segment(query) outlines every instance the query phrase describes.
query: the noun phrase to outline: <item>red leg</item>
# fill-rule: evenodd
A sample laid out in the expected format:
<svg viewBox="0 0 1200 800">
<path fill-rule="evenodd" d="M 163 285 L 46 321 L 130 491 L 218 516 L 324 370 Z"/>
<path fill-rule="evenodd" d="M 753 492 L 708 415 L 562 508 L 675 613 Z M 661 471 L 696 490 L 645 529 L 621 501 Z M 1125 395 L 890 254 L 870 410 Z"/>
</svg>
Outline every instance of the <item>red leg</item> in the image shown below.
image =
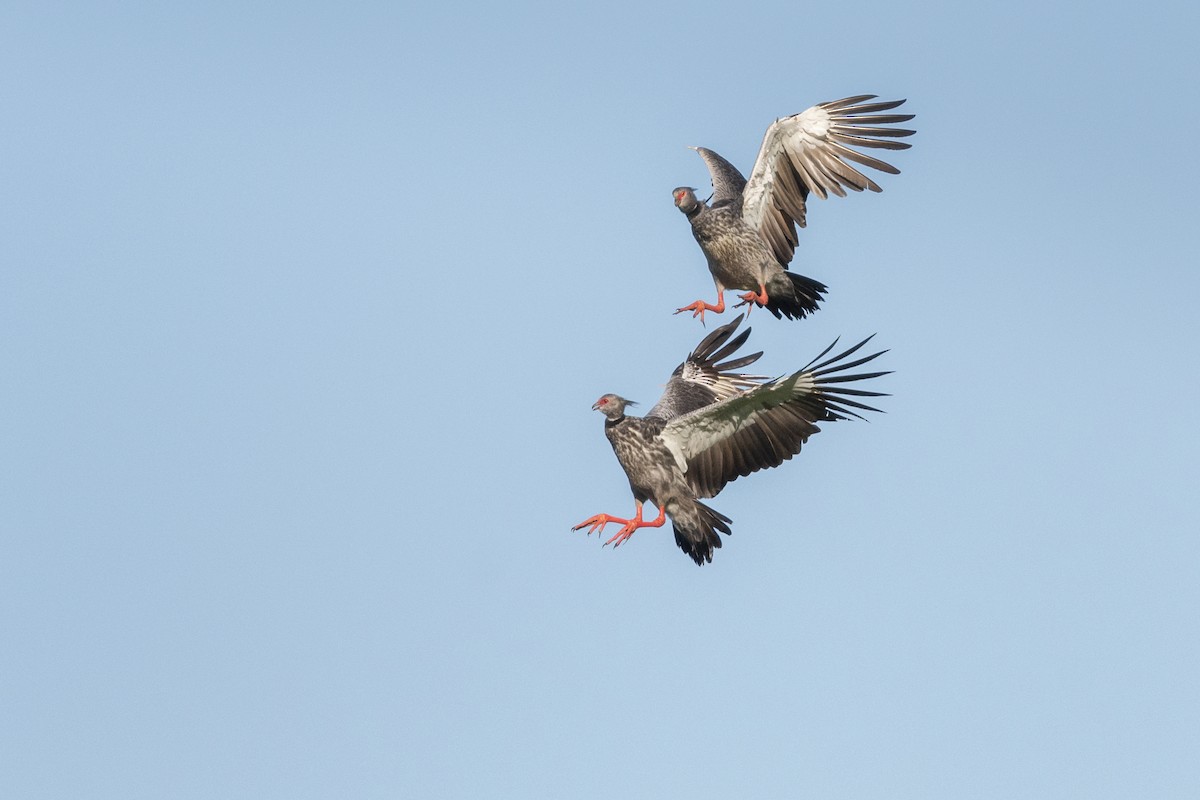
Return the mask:
<svg viewBox="0 0 1200 800">
<path fill-rule="evenodd" d="M 632 520 L 627 521 L 625 525 L 616 535 L 605 542 L 605 546 L 612 544 L 617 547 L 632 536 L 633 532 L 642 527 L 660 527 L 666 522 L 665 509 L 660 508 L 658 517 L 654 521 L 648 522 L 642 519 L 642 502 L 637 502 L 635 516 Z"/>
<path fill-rule="evenodd" d="M 706 311 L 712 311 L 716 313 L 721 313 L 725 310 L 724 295 L 724 290 L 719 290 L 718 301 L 716 305 L 709 304 L 702 300 L 697 300 L 690 304 L 678 309 L 673 313 L 678 314 L 687 311 L 693 311 L 693 318 L 699 316 L 702 322 L 704 321 L 704 315 Z"/>
</svg>

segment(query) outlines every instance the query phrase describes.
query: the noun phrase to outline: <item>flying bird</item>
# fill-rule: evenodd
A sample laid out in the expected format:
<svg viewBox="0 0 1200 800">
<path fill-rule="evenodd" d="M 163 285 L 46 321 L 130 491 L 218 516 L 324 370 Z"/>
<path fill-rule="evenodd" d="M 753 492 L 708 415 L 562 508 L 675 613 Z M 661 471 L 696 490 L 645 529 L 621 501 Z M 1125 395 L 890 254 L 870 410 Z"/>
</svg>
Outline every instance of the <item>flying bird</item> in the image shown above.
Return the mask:
<svg viewBox="0 0 1200 800">
<path fill-rule="evenodd" d="M 762 352 L 730 359 L 747 340 L 750 328 L 734 337 L 742 316 L 710 333 L 674 371 L 659 400 L 644 417 L 626 415 L 626 409 L 636 403 L 615 394 L 603 394 L 592 407 L 605 415 L 605 433 L 629 481 L 636 507 L 632 519 L 597 513 L 571 529 L 600 532 L 610 523 L 620 523 L 621 529 L 604 544 L 620 545 L 641 527 L 662 527 L 669 516 L 677 545 L 700 566 L 712 560 L 713 549 L 723 546 L 718 533 L 731 534 L 729 518 L 699 501 L 716 496 L 728 482 L 766 468 L 776 467 L 797 454 L 809 437 L 819 431 L 816 422 L 862 418 L 858 411 L 879 411 L 853 398 L 886 396 L 882 393 L 847 387 L 842 384 L 873 379 L 888 372 L 844 373 L 882 355 L 885 350 L 849 361 L 871 338 L 827 359 L 836 341 L 798 372 L 776 379 L 733 372 L 758 360 Z M 650 502 L 659 509 L 655 520 L 643 519 L 643 503 Z"/>
<path fill-rule="evenodd" d="M 675 206 L 688 217 L 695 237 L 705 255 L 718 293 L 716 305 L 699 299 L 674 313 L 691 311 L 703 321 L 705 311 L 723 312 L 725 289 L 746 290 L 737 305 L 764 306 L 777 318 L 799 319 L 815 311 L 827 287 L 816 280 L 788 271 L 798 241 L 796 227 L 806 227 L 806 200 L 811 192 L 825 200 L 830 193 L 844 197 L 847 190 L 881 192 L 880 187 L 848 162 L 852 162 L 892 175 L 900 172 L 894 166 L 852 148 L 857 147 L 903 150 L 912 145 L 895 140 L 912 135 L 914 130 L 883 126 L 910 121 L 915 115 L 885 113 L 903 104 L 906 100 L 871 102 L 875 95 L 862 95 L 819 104 L 797 114 L 777 120 L 768 128 L 748 181 L 729 161 L 708 148 L 694 147 L 709 168 L 714 192 L 708 202 L 697 199 L 695 187 L 679 187 L 673 190 Z"/>
</svg>

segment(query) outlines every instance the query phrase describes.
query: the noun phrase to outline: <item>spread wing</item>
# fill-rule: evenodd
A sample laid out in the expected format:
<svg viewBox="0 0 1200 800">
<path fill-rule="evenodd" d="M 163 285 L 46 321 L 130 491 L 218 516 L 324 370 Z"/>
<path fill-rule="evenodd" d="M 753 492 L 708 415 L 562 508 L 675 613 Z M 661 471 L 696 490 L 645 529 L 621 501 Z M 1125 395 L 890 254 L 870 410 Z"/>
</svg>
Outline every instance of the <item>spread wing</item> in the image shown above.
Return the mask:
<svg viewBox="0 0 1200 800">
<path fill-rule="evenodd" d="M 846 189 L 882 191 L 877 184 L 849 163 L 853 162 L 888 174 L 898 174 L 899 170 L 886 162 L 858 151 L 854 147 L 900 150 L 909 148 L 911 144 L 894 140 L 912 135 L 913 130 L 883 126 L 913 120 L 912 114 L 879 114 L 901 106 L 906 101 L 863 102 L 874 99 L 875 95 L 862 95 L 819 104 L 800 113 L 776 121 L 767 130 L 752 172 L 743 192 L 743 219 L 764 237 L 780 264 L 785 267 L 790 263 L 796 246 L 796 226 L 806 227 L 806 199 L 811 191 L 825 200 L 830 193 L 845 197 Z"/>
<path fill-rule="evenodd" d="M 758 386 L 767 377 L 736 373 L 732 371 L 753 363 L 761 356 L 761 352 L 718 363 L 735 353 L 746 341 L 750 333 L 750 327 L 736 337 L 732 336 L 744 318 L 740 316 L 730 323 L 716 329 L 702 340 L 684 362 L 675 369 L 659 400 L 645 416 L 669 420 L 703 407 L 732 397 L 746 389 Z"/>
<path fill-rule="evenodd" d="M 660 435 L 699 498 L 714 497 L 728 482 L 762 469 L 778 466 L 799 452 L 810 435 L 819 432 L 816 422 L 862 418 L 858 411 L 879 411 L 854 397 L 876 397 L 883 393 L 841 386 L 846 383 L 872 379 L 888 372 L 841 374 L 873 360 L 887 351 L 882 351 L 851 361 L 846 360 L 870 341 L 870 337 L 851 348 L 818 364 L 836 344 L 836 340 L 805 368 L 789 376 L 737 392 L 720 401 L 703 406 L 668 421 Z"/>
<path fill-rule="evenodd" d="M 710 149 L 702 147 L 692 147 L 702 157 L 710 173 L 714 191 L 709 203 L 714 207 L 723 205 L 734 204 L 740 211 L 743 198 L 743 191 L 748 182 L 738 169 L 726 159 Z"/>
</svg>

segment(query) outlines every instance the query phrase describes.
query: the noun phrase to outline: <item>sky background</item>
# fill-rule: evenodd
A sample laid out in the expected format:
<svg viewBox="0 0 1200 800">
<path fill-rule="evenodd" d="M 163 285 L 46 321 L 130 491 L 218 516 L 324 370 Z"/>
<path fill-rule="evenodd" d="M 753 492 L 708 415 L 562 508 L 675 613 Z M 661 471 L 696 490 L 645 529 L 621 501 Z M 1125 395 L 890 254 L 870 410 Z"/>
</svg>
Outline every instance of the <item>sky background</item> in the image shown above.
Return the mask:
<svg viewBox="0 0 1200 800">
<path fill-rule="evenodd" d="M 1200 125 L 1194 3 L 606 4 L 14 3 L 0 11 L 0 242 L 0 795 L 16 798 L 1192 798 L 1200 796 L 1200 547 L 1196 257 L 1199 163 L 1187 144 Z M 907 98 L 918 132 L 880 193 L 812 203 L 795 268 L 831 286 L 824 309 L 801 323 L 753 314 L 751 345 L 769 375 L 797 369 L 835 338 L 877 334 L 888 369 L 884 416 L 827 426 L 792 463 L 732 484 L 711 504 L 734 520 L 733 535 L 702 570 L 675 548 L 669 529 L 641 531 L 617 551 L 569 527 L 596 512 L 629 515 L 633 501 L 590 403 L 609 390 L 648 404 L 705 330 L 672 308 L 715 295 L 700 252 L 669 194 L 676 185 L 708 186 L 704 165 L 686 145 L 708 145 L 748 172 L 768 123 L 818 102 L 861 93 Z"/>
</svg>

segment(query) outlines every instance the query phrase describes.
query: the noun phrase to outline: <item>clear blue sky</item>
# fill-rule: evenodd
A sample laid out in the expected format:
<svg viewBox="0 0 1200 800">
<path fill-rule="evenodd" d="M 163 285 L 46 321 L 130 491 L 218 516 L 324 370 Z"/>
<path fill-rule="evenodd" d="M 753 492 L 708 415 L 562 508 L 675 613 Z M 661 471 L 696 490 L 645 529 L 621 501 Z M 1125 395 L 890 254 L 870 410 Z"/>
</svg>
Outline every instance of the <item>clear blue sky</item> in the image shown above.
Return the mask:
<svg viewBox="0 0 1200 800">
<path fill-rule="evenodd" d="M 1194 6 L 1179 4 L 894 4 L 537 4 L 406 9 L 403 4 L 9 4 L 0 17 L 0 242 L 0 795 L 17 798 L 1079 798 L 1200 797 L 1200 468 L 1197 453 L 1197 162 L 1188 140 L 1200 126 Z M 858 93 L 908 98 L 918 134 L 879 194 L 812 203 L 796 267 L 832 287 L 825 310 L 800 324 L 754 314 L 752 342 L 772 375 L 799 367 L 835 337 L 875 333 L 888 354 L 886 416 L 826 427 L 793 463 L 729 486 L 712 504 L 735 522 L 714 563 L 699 570 L 675 548 L 668 529 L 642 531 L 616 552 L 568 528 L 594 512 L 630 513 L 633 502 L 590 403 L 607 390 L 648 403 L 703 329 L 670 309 L 712 293 L 702 257 L 669 193 L 678 184 L 705 186 L 706 170 L 687 145 L 707 145 L 749 170 L 767 123 L 817 102 Z"/>
</svg>

